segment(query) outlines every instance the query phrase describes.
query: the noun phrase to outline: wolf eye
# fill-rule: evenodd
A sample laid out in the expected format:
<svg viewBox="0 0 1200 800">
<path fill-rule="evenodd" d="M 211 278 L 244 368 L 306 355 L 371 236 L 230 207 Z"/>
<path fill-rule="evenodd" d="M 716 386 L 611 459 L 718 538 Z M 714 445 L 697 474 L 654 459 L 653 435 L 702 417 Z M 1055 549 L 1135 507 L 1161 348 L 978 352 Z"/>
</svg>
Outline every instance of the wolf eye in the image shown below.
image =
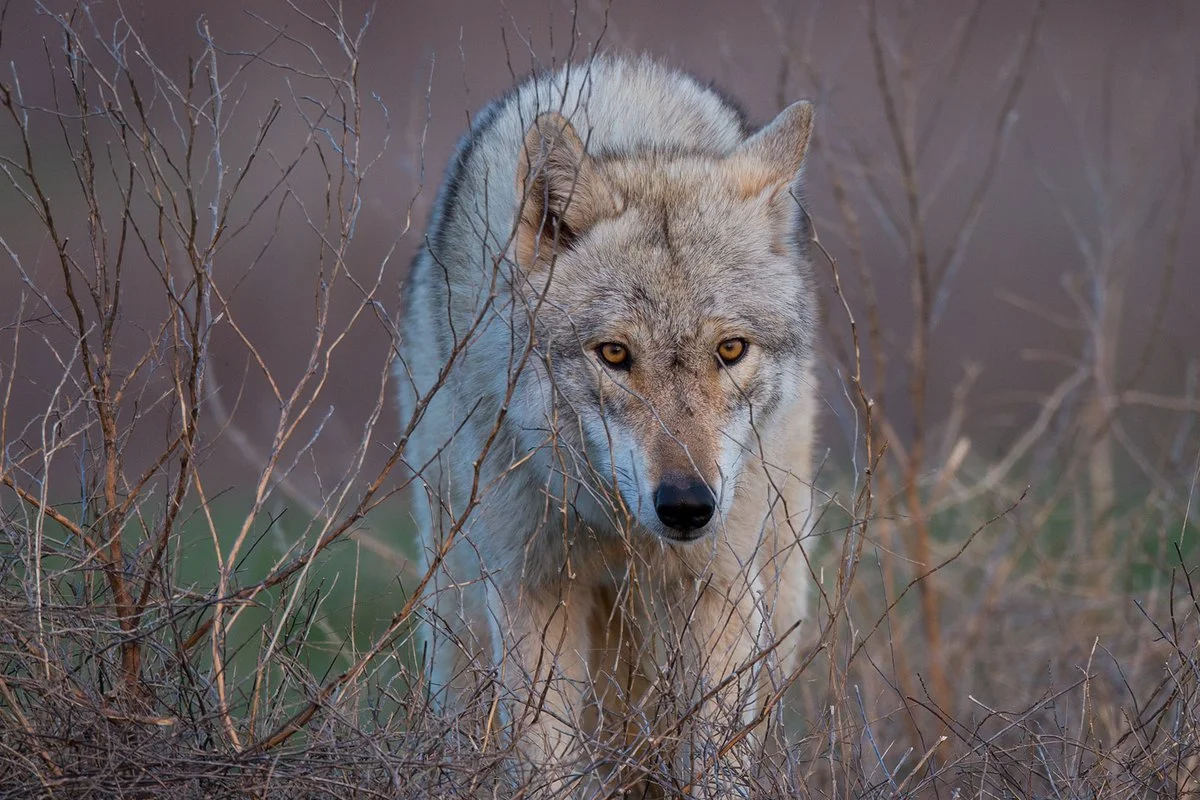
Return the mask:
<svg viewBox="0 0 1200 800">
<path fill-rule="evenodd" d="M 599 345 L 595 350 L 607 366 L 615 368 L 627 369 L 629 364 L 629 352 L 627 347 L 617 342 L 607 342 Z"/>
<path fill-rule="evenodd" d="M 745 339 L 739 338 L 732 338 L 724 341 L 719 344 L 717 350 L 718 355 L 722 363 L 728 367 L 738 362 L 745 355 L 748 345 Z"/>
</svg>

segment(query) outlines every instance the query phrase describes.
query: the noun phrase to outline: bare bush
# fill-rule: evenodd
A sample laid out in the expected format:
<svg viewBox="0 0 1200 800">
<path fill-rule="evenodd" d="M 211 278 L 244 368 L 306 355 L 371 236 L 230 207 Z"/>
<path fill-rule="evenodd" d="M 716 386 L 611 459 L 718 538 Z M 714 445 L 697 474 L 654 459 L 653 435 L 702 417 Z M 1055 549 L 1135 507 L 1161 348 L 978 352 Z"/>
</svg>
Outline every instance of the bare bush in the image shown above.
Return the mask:
<svg viewBox="0 0 1200 800">
<path fill-rule="evenodd" d="M 423 181 L 424 110 L 397 148 L 386 103 L 362 89 L 362 48 L 372 21 L 334 4 L 289 4 L 286 24 L 253 16 L 259 48 L 225 49 L 199 21 L 197 56 L 175 72 L 119 8 L 84 2 L 65 11 L 37 6 L 54 34 L 39 65 L 22 64 L 0 79 L 1 255 L 18 289 L 0 302 L 0 791 L 4 796 L 543 796 L 539 774 L 515 772 L 494 674 L 475 674 L 479 703 L 454 715 L 431 704 L 415 624 L 426 616 L 438 554 L 417 570 L 395 495 L 421 491 L 422 465 L 407 463 L 407 442 L 430 396 L 395 427 L 390 372 L 398 339 L 395 253 L 413 249 L 414 199 L 387 194 L 393 228 L 385 248 L 367 246 L 358 232 L 381 158 L 409 159 Z M 676 795 L 722 793 L 719 758 L 737 750 L 763 766 L 741 786 L 751 796 L 1153 797 L 1200 792 L 1200 603 L 1196 590 L 1199 373 L 1192 352 L 1182 394 L 1153 391 L 1115 357 L 1130 328 L 1126 296 L 1144 261 L 1161 265 L 1162 286 L 1139 364 L 1150 363 L 1173 275 L 1190 264 L 1180 242 L 1195 218 L 1200 96 L 1162 98 L 1110 79 L 1094 101 L 1068 92 L 1038 3 L 1013 37 L 974 128 L 963 134 L 945 112 L 962 94 L 955 77 L 974 42 L 986 4 L 967 7 L 935 55 L 915 53 L 907 13 L 867 1 L 862 38 L 879 96 L 881 142 L 823 137 L 819 125 L 811 202 L 820 236 L 831 372 L 822 394 L 854 433 L 846 465 L 831 451 L 814 488 L 817 541 L 804 542 L 819 599 L 804 657 L 749 718 L 702 729 L 713 787 L 671 770 L 685 721 L 631 742 L 592 742 L 594 761 L 618 762 Z M 1063 365 L 1056 387 L 1030 401 L 1002 448 L 985 454 L 970 432 L 980 367 L 969 366 L 939 402 L 931 354 L 1004 160 L 1023 142 L 1015 109 L 1036 68 L 1071 121 L 1094 217 L 1041 170 L 1078 248 L 1078 266 L 1063 279 L 1068 314 L 1037 298 L 1006 297 L 1013 306 L 1063 327 L 1063 348 L 1029 358 Z M 293 275 L 313 291 L 307 307 L 284 309 L 296 343 L 286 360 L 264 355 L 251 324 L 265 304 L 238 295 L 265 263 L 299 258 Z M 836 81 L 805 49 L 821 19 L 772 5 L 780 46 L 780 106 L 793 95 L 829 99 Z M 361 419 L 347 420 L 330 406 L 347 349 L 364 347 L 375 357 Z M 893 337 L 875 287 L 884 270 L 906 276 L 912 324 Z M 1185 105 L 1166 163 L 1145 157 L 1162 143 L 1129 122 Z M 688 721 L 697 704 L 670 696 L 648 714 Z M 984 141 L 982 162 L 963 163 L 956 135 Z M 894 246 L 881 260 L 863 242 L 875 232 Z M 772 655 L 761 651 L 737 667 L 733 682 Z M 243 356 L 234 364 L 213 358 L 215 341 Z M 241 404 L 247 394 L 271 397 L 269 413 Z M 283 86 L 282 100 L 263 96 L 261 85 Z M 222 498 L 246 464 L 250 477 Z M 1050 159 L 1032 143 L 1022 157 Z"/>
<path fill-rule="evenodd" d="M 363 140 L 364 117 L 387 109 L 360 94 L 359 49 L 367 25 L 327 8 L 318 17 L 292 9 L 305 38 L 258 19 L 266 46 L 253 52 L 225 52 L 199 23 L 200 54 L 178 79 L 159 66 L 152 49 L 122 13 L 83 3 L 63 14 L 41 9 L 57 28 L 59 45 L 47 48 L 44 68 L 51 81 L 48 104 L 26 98 L 20 73 L 2 85 L 2 98 L 12 142 L 2 164 L 24 221 L 37 235 L 9 226 L 2 244 L 22 287 L 6 331 L 5 401 L 23 394 L 42 409 L 23 419 L 5 404 L 0 479 L 16 503 L 5 508 L 4 694 L 15 726 L 5 782 L 50 793 L 144 791 L 189 786 L 199 793 L 267 792 L 303 777 L 316 785 L 358 784 L 356 757 L 337 767 L 338 729 L 358 732 L 371 713 L 395 715 L 386 686 L 408 680 L 402 668 L 380 671 L 374 656 L 390 648 L 417 605 L 412 597 L 367 649 L 352 644 L 317 673 L 308 661 L 328 591 L 310 576 L 327 550 L 352 536 L 390 554 L 392 547 L 365 539 L 364 518 L 396 490 L 387 479 L 404 448 L 397 446 L 376 472 L 363 465 L 385 415 L 389 351 L 383 350 L 359 442 L 332 480 L 302 494 L 292 484 L 329 424 L 325 398 L 339 351 L 354 329 L 373 324 L 386 338 L 391 325 L 380 300 L 388 257 L 366 271 L 349 266 L 364 184 L 388 139 Z M 275 259 L 286 238 L 303 241 L 313 302 L 296 327 L 308 357 L 288 368 L 266 362 L 243 325 L 237 287 L 265 260 Z M 210 355 L 214 337 L 239 340 L 247 357 L 242 382 L 265 386 L 277 405 L 264 437 L 246 437 L 232 415 L 240 391 L 236 375 L 217 377 Z M 208 456 L 222 443 L 245 449 L 265 437 L 266 449 L 247 453 L 257 474 L 237 512 L 217 514 L 212 486 L 226 487 Z M 301 731 L 305 756 L 329 763 L 333 771 L 276 770 L 267 756 Z M 279 523 L 279 505 L 299 502 L 307 514 L 275 554 L 246 563 Z M 242 103 L 266 72 L 283 75 L 291 96 L 249 110 Z M 386 688 L 373 705 L 353 708 L 371 678 Z M 187 561 L 209 562 L 212 572 L 187 570 Z M 323 725 L 304 728 L 320 708 Z M 73 167 L 65 181 L 55 162 Z"/>
<path fill-rule="evenodd" d="M 1148 160 L 1146 148 L 1163 144 L 1136 123 L 1143 113 L 1164 113 L 1164 96 L 1146 91 L 1147 64 L 1127 82 L 1104 81 L 1097 96 L 1101 118 L 1066 86 L 1054 42 L 1045 32 L 1046 3 L 1033 4 L 1010 38 L 990 92 L 965 94 L 961 79 L 990 9 L 976 2 L 948 23 L 936 49 L 921 51 L 913 11 L 867 2 L 864 34 L 880 108 L 878 141 L 820 139 L 817 152 L 835 201 L 817 221 L 855 278 L 847 298 L 845 271 L 834 288 L 847 313 L 830 315 L 831 361 L 849 381 L 856 420 L 876 428 L 875 440 L 858 438 L 855 491 L 871 476 L 876 515 L 862 521 L 873 568 L 857 585 L 847 631 L 858 640 L 851 657 L 830 667 L 846 709 L 825 723 L 840 743 L 844 786 L 889 794 L 950 788 L 983 796 L 1173 796 L 1195 786 L 1195 741 L 1174 722 L 1193 718 L 1195 614 L 1178 612 L 1194 598 L 1185 547 L 1197 474 L 1191 393 L 1159 405 L 1181 413 L 1170 421 L 1138 414 L 1143 393 L 1120 388 L 1140 381 L 1163 331 L 1164 300 L 1149 314 L 1128 314 L 1121 303 L 1132 274 L 1148 257 L 1161 259 L 1152 271 L 1167 293 L 1174 274 L 1182 221 L 1193 212 L 1198 100 L 1194 79 L 1182 110 L 1176 159 Z M 1001 292 L 1000 299 L 1063 330 L 1064 350 L 1027 352 L 1026 359 L 1064 365 L 1065 373 L 1004 436 L 1005 444 L 984 456 L 973 439 L 972 392 L 986 366 L 969 362 L 958 375 L 931 382 L 939 326 L 971 267 L 971 248 L 992 187 L 1019 134 L 1018 103 L 1028 82 L 1048 75 L 1081 155 L 1079 166 L 1098 212 L 1093 228 L 1082 221 L 1078 202 L 1054 184 L 1035 142 L 1025 152 L 1078 245 L 1079 269 L 1062 280 L 1074 312 L 1061 313 L 1045 300 Z M 838 79 L 804 51 L 820 16 L 776 11 L 782 47 L 781 92 L 798 82 L 818 97 L 829 97 Z M 909 291 L 905 327 L 889 332 L 875 286 L 886 276 L 903 276 Z M 1138 549 L 1153 550 L 1156 574 L 1136 606 L 1124 594 Z M 1174 454 L 1158 459 L 1141 449 L 1162 422 L 1173 429 Z M 1117 351 L 1135 337 L 1145 344 L 1132 372 L 1119 375 Z M 1119 489 L 1117 474 L 1130 463 L 1151 491 Z M 1034 629 L 1049 623 L 1056 631 L 1089 631 L 1084 642 L 1046 636 Z M 970 107 L 969 127 L 945 119 L 956 100 Z M 867 255 L 868 239 L 889 244 L 885 257 Z M 1129 742 L 1151 729 L 1135 757 Z M 1162 636 L 1164 618 L 1183 635 Z M 944 398 L 933 398 L 934 386 L 949 386 Z"/>
</svg>

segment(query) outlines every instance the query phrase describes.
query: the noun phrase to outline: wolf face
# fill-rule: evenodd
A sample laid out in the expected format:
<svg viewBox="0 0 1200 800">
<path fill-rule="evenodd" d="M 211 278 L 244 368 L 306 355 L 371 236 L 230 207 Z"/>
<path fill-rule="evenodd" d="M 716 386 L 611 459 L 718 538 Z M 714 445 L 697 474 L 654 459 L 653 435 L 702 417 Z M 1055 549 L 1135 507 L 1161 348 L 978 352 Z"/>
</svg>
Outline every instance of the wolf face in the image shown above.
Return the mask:
<svg viewBox="0 0 1200 800">
<path fill-rule="evenodd" d="M 672 541 L 692 541 L 720 528 L 732 504 L 746 460 L 761 455 L 759 435 L 770 431 L 776 411 L 795 397 L 811 362 L 812 285 L 803 264 L 810 230 L 794 193 L 813 118 L 809 104 L 797 103 L 727 156 L 652 151 L 610 157 L 589 155 L 575 128 L 557 113 L 541 114 L 529 129 L 517 176 L 522 204 L 510 252 L 525 313 L 514 313 L 513 328 L 532 333 L 536 358 L 523 386 L 530 402 L 513 404 L 526 412 L 519 422 L 527 431 L 550 432 L 561 469 L 601 500 L 577 506 L 609 518 L 626 516 L 645 529 Z"/>
</svg>

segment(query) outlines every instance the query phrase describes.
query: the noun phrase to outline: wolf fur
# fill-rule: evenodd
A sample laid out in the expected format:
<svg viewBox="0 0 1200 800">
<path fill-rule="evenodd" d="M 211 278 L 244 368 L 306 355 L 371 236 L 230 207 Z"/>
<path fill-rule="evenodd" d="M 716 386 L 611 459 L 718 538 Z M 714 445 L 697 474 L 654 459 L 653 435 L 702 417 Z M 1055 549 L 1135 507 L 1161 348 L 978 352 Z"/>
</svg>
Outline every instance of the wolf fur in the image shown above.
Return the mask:
<svg viewBox="0 0 1200 800">
<path fill-rule="evenodd" d="M 446 172 L 424 243 L 408 278 L 397 371 L 402 422 L 410 430 L 405 459 L 415 476 L 411 493 L 428 582 L 427 657 L 431 692 L 448 709 L 478 702 L 486 679 L 495 679 L 507 728 L 533 762 L 557 766 L 560 783 L 573 765 L 598 762 L 634 742 L 679 739 L 678 717 L 735 731 L 759 713 L 758 704 L 797 666 L 811 580 L 802 542 L 811 529 L 815 299 L 808 261 L 809 223 L 797 197 L 813 113 L 808 103 L 793 104 L 760 131 L 749 132 L 738 109 L 696 79 L 644 58 L 600 57 L 529 80 L 478 113 Z"/>
</svg>

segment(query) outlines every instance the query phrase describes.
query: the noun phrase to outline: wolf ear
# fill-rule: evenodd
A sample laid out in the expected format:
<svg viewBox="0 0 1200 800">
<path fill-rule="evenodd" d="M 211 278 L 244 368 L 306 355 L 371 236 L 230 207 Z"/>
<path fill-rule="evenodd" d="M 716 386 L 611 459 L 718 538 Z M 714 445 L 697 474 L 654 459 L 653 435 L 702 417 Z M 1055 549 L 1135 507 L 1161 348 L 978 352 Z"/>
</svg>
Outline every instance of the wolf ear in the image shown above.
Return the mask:
<svg viewBox="0 0 1200 800">
<path fill-rule="evenodd" d="M 528 271 L 541 264 L 549 264 L 554 253 L 570 248 L 577 237 L 601 219 L 615 215 L 619 210 L 617 202 L 585 149 L 583 142 L 569 121 L 557 112 L 547 112 L 538 116 L 527 132 L 518 165 L 517 190 L 520 204 L 516 246 L 517 262 Z"/>
<path fill-rule="evenodd" d="M 796 181 L 799 177 L 811 133 L 814 114 L 812 103 L 801 101 L 791 105 L 778 114 L 776 118 L 737 148 L 731 156 L 738 171 L 739 186 L 746 197 L 756 196 L 770 189 L 774 196 Z"/>
<path fill-rule="evenodd" d="M 812 103 L 800 101 L 786 108 L 770 123 L 736 149 L 730 157 L 737 189 L 746 200 L 765 201 L 774 230 L 773 249 L 781 254 L 793 247 L 798 247 L 801 254 L 806 254 L 812 235 L 811 221 L 791 191 L 799 182 L 812 128 L 814 113 Z"/>
</svg>

